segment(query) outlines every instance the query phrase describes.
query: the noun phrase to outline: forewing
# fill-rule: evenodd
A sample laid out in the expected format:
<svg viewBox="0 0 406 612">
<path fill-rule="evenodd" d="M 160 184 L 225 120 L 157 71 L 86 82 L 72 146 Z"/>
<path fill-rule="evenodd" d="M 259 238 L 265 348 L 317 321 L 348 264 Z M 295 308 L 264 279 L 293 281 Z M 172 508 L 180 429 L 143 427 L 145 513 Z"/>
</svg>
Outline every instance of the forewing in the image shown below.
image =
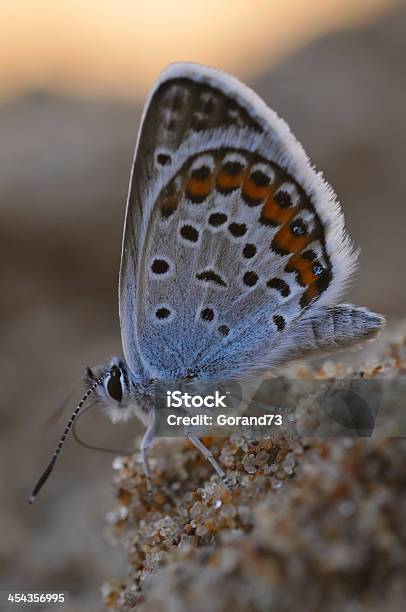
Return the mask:
<svg viewBox="0 0 406 612">
<path fill-rule="evenodd" d="M 174 175 L 178 154 L 192 135 L 200 135 L 205 131 L 232 125 L 249 125 L 255 129 L 259 128 L 244 109 L 207 84 L 197 82 L 190 76 L 203 68 L 189 64 L 176 64 L 169 67 L 158 80 L 145 105 L 138 137 L 130 181 L 123 238 L 119 290 L 120 318 L 123 348 L 127 361 L 135 369 L 139 369 L 139 349 L 137 339 L 137 307 L 143 299 L 141 290 L 137 294 L 137 281 L 145 238 L 153 207 L 159 193 L 169 182 Z"/>
<path fill-rule="evenodd" d="M 224 73 L 193 64 L 176 64 L 169 67 L 158 81 L 145 110 L 133 169 L 124 238 L 120 282 L 120 313 L 125 356 L 131 365 L 139 354 L 147 369 L 164 379 L 194 374 L 204 377 L 233 376 L 249 368 L 257 369 L 270 363 L 269 354 L 276 360 L 290 326 L 314 303 L 327 304 L 337 299 L 354 268 L 356 259 L 344 231 L 343 220 L 332 190 L 312 168 L 303 150 L 284 123 L 248 88 Z"/>
</svg>

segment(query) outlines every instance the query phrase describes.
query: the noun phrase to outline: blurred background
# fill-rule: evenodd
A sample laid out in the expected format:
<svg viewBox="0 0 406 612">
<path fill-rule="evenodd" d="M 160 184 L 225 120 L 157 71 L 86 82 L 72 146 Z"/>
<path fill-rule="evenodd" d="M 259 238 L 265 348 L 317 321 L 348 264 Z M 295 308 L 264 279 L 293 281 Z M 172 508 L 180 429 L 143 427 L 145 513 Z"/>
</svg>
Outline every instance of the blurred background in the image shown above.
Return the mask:
<svg viewBox="0 0 406 612">
<path fill-rule="evenodd" d="M 362 247 L 359 273 L 347 299 L 379 311 L 395 322 L 406 312 L 406 288 L 404 267 L 406 214 L 404 181 L 406 152 L 406 3 L 387 0 L 178 0 L 174 5 L 163 1 L 105 0 L 1 0 L 0 9 L 0 254 L 2 263 L 1 320 L 0 473 L 1 501 L 0 589 L 54 589 L 71 591 L 72 610 L 99 610 L 99 586 L 105 578 L 124 574 L 122 556 L 102 536 L 105 513 L 113 506 L 111 456 L 83 449 L 70 440 L 52 477 L 34 506 L 28 507 L 26 498 L 53 450 L 64 421 L 51 427 L 42 425 L 58 407 L 85 366 L 104 362 L 111 354 L 120 354 L 117 290 L 121 238 L 129 174 L 143 100 L 159 71 L 172 60 L 195 60 L 228 70 L 248 83 L 282 116 L 339 195 L 352 239 Z M 138 425 L 112 427 L 95 409 L 82 418 L 81 428 L 86 441 L 127 448 Z"/>
</svg>

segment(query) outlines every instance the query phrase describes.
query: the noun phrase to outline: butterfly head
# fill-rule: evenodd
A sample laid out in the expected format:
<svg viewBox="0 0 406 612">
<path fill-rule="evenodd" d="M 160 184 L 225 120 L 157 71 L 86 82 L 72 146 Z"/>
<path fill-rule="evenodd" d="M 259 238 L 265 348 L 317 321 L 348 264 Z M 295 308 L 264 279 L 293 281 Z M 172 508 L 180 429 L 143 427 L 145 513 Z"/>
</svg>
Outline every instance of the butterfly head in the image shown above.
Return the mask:
<svg viewBox="0 0 406 612">
<path fill-rule="evenodd" d="M 135 388 L 131 381 L 126 364 L 119 358 L 113 357 L 107 366 L 98 366 L 92 369 L 86 368 L 85 380 L 86 384 L 90 386 L 97 380 L 103 377 L 103 383 L 96 387 L 95 392 L 97 399 L 109 417 L 114 423 L 126 421 L 134 416 L 135 395 Z"/>
<path fill-rule="evenodd" d="M 37 482 L 29 499 L 29 504 L 33 502 L 52 472 L 69 433 L 74 429 L 76 420 L 86 409 L 91 407 L 94 403 L 87 403 L 89 396 L 95 397 L 96 402 L 102 405 L 108 415 L 113 422 L 126 421 L 136 415 L 144 422 L 147 418 L 147 414 L 136 401 L 137 393 L 137 384 L 129 374 L 126 366 L 123 361 L 114 357 L 107 366 L 99 366 L 92 369 L 86 368 L 85 381 L 88 387 L 86 392 L 77 405 L 70 417 L 60 438 L 56 448 L 48 465 Z"/>
</svg>

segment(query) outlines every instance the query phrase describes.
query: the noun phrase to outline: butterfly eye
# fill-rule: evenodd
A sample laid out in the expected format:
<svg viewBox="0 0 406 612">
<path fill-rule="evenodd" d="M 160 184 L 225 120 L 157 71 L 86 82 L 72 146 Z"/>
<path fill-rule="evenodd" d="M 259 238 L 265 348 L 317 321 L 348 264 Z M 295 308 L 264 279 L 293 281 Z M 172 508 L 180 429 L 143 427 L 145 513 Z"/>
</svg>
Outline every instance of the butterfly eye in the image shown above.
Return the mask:
<svg viewBox="0 0 406 612">
<path fill-rule="evenodd" d="M 114 400 L 120 403 L 123 397 L 123 392 L 121 380 L 121 371 L 117 366 L 113 366 L 110 376 L 107 380 L 106 389 L 109 396 Z"/>
</svg>

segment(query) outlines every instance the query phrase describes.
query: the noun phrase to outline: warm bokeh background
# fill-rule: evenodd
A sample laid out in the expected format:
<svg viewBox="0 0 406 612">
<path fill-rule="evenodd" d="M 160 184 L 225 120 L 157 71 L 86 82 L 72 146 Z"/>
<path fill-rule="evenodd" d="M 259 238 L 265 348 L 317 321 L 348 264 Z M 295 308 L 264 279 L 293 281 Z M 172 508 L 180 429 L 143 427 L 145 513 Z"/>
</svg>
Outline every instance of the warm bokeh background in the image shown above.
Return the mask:
<svg viewBox="0 0 406 612">
<path fill-rule="evenodd" d="M 98 610 L 98 588 L 104 577 L 120 574 L 119 556 L 101 537 L 105 513 L 111 504 L 111 457 L 68 444 L 54 476 L 33 508 L 28 508 L 26 498 L 36 477 L 49 457 L 61 427 L 41 428 L 43 421 L 57 407 L 84 366 L 103 362 L 111 353 L 120 353 L 116 289 L 125 199 L 132 156 L 143 98 L 158 71 L 172 60 L 199 60 L 231 71 L 252 85 L 287 122 L 339 194 L 353 240 L 362 247 L 360 272 L 348 298 L 387 314 L 392 321 L 406 313 L 406 288 L 404 268 L 406 214 L 403 164 L 406 157 L 405 4 L 387 0 L 233 0 L 178 1 L 175 6 L 163 1 L 135 2 L 131 0 L 40 0 L 31 3 L 21 0 L 3 0 L 0 6 L 0 252 L 3 275 L 1 298 L 2 386 L 0 413 L 0 470 L 1 504 L 0 589 L 70 589 L 76 610 Z M 128 446 L 134 428 L 111 427 L 96 411 L 83 419 L 84 436 L 95 441 Z"/>
<path fill-rule="evenodd" d="M 58 0 L 39 0 L 27 6 L 26 0 L 1 0 L 0 19 L 4 29 L 0 38 L 0 55 L 5 59 L 0 66 L 1 85 L 6 95 L 19 93 L 30 88 L 39 88 L 76 95 L 82 93 L 92 97 L 96 94 L 140 100 L 162 67 L 173 60 L 185 59 L 219 66 L 246 78 L 251 78 L 318 36 L 347 26 L 354 27 L 375 20 L 395 4 L 395 0 L 296 0 L 192 0 L 177 0 L 174 4 L 163 0 L 144 2 L 129 0 Z"/>
</svg>

